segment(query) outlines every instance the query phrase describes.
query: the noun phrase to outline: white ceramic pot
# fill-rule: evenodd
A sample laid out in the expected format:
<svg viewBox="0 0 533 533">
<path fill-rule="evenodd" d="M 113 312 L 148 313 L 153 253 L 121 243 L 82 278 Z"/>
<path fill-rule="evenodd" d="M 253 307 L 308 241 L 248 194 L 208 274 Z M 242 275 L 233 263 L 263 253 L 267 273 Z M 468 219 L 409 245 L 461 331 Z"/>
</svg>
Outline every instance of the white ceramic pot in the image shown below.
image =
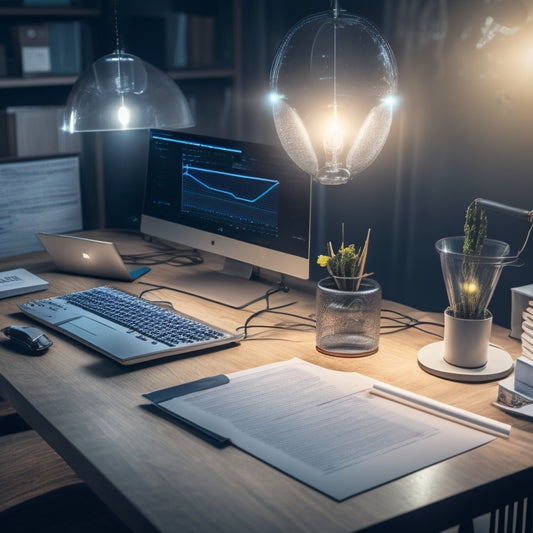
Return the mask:
<svg viewBox="0 0 533 533">
<path fill-rule="evenodd" d="M 444 360 L 448 363 L 455 366 L 466 368 L 477 368 L 482 367 L 487 364 L 489 343 L 491 333 L 492 319 L 492 314 L 487 310 L 485 318 L 477 319 L 466 319 L 454 317 L 449 307 L 444 313 Z"/>
</svg>

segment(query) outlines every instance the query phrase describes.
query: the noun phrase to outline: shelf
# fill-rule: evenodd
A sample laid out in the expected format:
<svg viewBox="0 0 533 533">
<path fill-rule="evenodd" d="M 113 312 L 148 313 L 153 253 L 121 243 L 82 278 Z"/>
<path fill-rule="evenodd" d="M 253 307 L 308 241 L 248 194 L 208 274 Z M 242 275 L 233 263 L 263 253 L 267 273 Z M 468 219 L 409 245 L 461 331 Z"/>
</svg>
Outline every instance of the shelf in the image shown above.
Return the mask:
<svg viewBox="0 0 533 533">
<path fill-rule="evenodd" d="M 75 75 L 69 75 L 67 76 L 50 76 L 22 78 L 16 77 L 0 78 L 0 89 L 26 88 L 30 88 L 50 86 L 56 86 L 73 85 L 79 76 Z M 205 70 L 193 70 L 173 71 L 168 73 L 171 78 L 175 80 L 195 80 L 216 79 L 231 78 L 236 75 L 234 69 L 207 69 Z"/>
<path fill-rule="evenodd" d="M 73 85 L 77 78 L 76 74 L 67 76 L 50 76 L 42 77 L 22 78 L 16 77 L 0 78 L 0 89 L 26 88 L 39 87 L 52 86 Z"/>
<path fill-rule="evenodd" d="M 168 75 L 172 78 L 176 80 L 192 80 L 211 79 L 230 78 L 235 76 L 235 70 L 231 68 L 226 69 L 216 69 L 194 70 L 179 70 L 168 72 Z"/>
<path fill-rule="evenodd" d="M 74 18 L 97 17 L 101 15 L 101 10 L 98 8 L 79 8 L 73 7 L 69 8 L 55 7 L 0 7 L 0 17 L 59 17 Z"/>
</svg>

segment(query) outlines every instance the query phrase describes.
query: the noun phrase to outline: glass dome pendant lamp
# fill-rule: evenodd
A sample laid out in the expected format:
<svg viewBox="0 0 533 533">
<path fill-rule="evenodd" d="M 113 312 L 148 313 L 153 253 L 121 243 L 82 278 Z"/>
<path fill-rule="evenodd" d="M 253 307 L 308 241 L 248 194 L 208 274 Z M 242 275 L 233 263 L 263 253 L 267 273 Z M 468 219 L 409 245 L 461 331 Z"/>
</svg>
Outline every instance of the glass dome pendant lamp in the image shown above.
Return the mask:
<svg viewBox="0 0 533 533">
<path fill-rule="evenodd" d="M 179 129 L 194 126 L 194 121 L 186 98 L 173 79 L 155 67 L 136 56 L 125 52 L 120 46 L 116 0 L 114 4 L 114 18 L 116 38 L 116 49 L 111 53 L 100 58 L 81 74 L 69 93 L 65 110 L 63 130 L 72 133 L 79 132 L 163 128 Z"/>
<path fill-rule="evenodd" d="M 331 10 L 311 15 L 298 22 L 286 35 L 279 48 L 273 62 L 270 75 L 271 102 L 275 127 L 282 146 L 295 163 L 320 183 L 334 185 L 346 183 L 369 166 L 381 152 L 390 130 L 397 87 L 397 67 L 391 48 L 377 28 L 367 20 L 340 9 L 334 0 Z"/>
</svg>

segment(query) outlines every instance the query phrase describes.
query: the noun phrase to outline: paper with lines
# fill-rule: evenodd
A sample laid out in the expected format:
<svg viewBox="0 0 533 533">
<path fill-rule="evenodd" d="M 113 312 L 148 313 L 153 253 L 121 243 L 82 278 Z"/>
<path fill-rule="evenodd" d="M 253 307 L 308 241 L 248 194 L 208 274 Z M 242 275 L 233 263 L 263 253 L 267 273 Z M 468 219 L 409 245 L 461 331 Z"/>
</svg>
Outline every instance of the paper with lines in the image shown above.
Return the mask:
<svg viewBox="0 0 533 533">
<path fill-rule="evenodd" d="M 236 446 L 337 500 L 341 500 L 491 441 L 493 436 L 374 395 L 369 392 L 375 381 L 360 374 L 328 370 L 296 359 L 227 375 L 230 383 L 168 399 L 157 404 L 164 410 L 211 432 L 228 438 Z"/>
</svg>

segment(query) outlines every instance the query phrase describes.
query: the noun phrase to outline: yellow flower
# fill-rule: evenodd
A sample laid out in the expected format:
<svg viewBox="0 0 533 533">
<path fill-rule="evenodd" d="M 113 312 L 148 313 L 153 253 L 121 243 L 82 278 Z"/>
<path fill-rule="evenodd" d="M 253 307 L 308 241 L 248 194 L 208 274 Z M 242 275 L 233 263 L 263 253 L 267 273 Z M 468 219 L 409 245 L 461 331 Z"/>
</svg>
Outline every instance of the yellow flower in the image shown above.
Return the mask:
<svg viewBox="0 0 533 533">
<path fill-rule="evenodd" d="M 356 249 L 354 244 L 344 246 L 344 224 L 342 227 L 342 242 L 341 246 L 335 254 L 331 241 L 327 243 L 329 255 L 319 255 L 317 259 L 317 264 L 322 267 L 327 267 L 329 273 L 335 280 L 337 287 L 341 290 L 359 290 L 360 283 L 362 279 L 373 274 L 364 273 L 365 264 L 369 245 L 370 229 L 368 229 L 366 239 L 363 247 Z"/>
</svg>

